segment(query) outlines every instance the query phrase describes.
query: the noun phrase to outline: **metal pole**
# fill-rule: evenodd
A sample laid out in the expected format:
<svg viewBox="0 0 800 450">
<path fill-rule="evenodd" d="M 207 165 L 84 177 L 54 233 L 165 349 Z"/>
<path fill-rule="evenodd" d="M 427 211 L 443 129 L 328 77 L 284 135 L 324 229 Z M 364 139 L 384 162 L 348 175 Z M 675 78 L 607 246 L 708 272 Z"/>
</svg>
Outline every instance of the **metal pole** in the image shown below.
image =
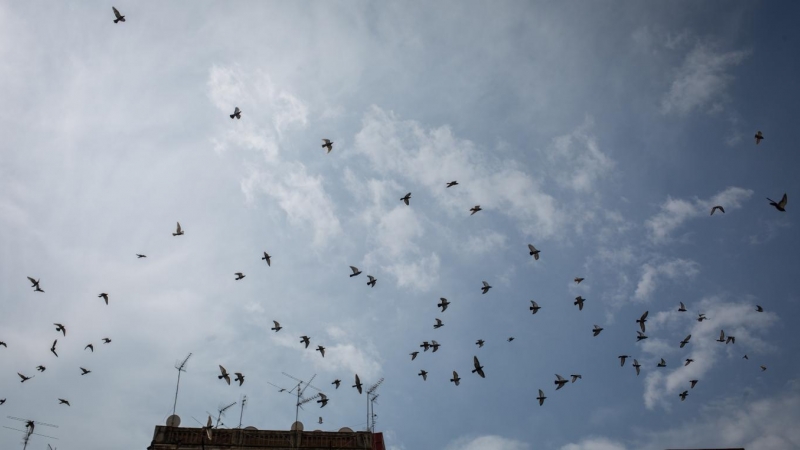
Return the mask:
<svg viewBox="0 0 800 450">
<path fill-rule="evenodd" d="M 176 387 L 176 391 L 175 396 L 173 410 L 173 415 L 175 415 L 177 401 L 179 385 L 180 381 L 181 370 L 179 370 L 178 378 Z"/>
</svg>

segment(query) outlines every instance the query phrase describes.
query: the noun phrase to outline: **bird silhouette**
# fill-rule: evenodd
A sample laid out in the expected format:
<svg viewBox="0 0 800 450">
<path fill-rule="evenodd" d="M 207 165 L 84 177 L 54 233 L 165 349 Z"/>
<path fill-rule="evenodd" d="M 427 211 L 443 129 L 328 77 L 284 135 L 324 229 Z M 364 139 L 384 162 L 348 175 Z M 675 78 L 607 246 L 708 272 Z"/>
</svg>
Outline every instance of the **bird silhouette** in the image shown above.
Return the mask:
<svg viewBox="0 0 800 450">
<path fill-rule="evenodd" d="M 482 348 L 485 342 L 481 339 L 480 339 L 476 341 L 476 346 L 477 344 L 479 348 Z"/>
<path fill-rule="evenodd" d="M 237 120 L 240 119 L 241 119 L 241 112 L 242 112 L 238 106 L 236 107 L 235 108 L 234 113 L 230 115 L 231 120 L 232 119 L 236 118 Z"/>
<path fill-rule="evenodd" d="M 333 142 L 328 139 L 322 139 L 323 143 L 322 148 L 327 148 L 327 152 L 328 154 L 332 151 L 333 143 L 335 142 Z"/>
<path fill-rule="evenodd" d="M 400 200 L 404 202 L 407 205 L 409 205 L 409 201 L 411 197 L 411 193 L 410 192 L 405 195 L 405 196 L 400 198 Z"/>
<path fill-rule="evenodd" d="M 91 344 L 91 343 L 86 346 L 85 346 L 84 350 L 88 348 L 89 349 L 90 349 L 93 354 L 93 344 Z"/>
<path fill-rule="evenodd" d="M 727 344 L 732 343 L 730 344 L 735 344 L 735 337 L 730 335 L 728 335 L 725 343 Z"/>
<path fill-rule="evenodd" d="M 40 365 L 36 367 L 37 370 L 41 372 L 43 372 L 47 369 L 45 368 L 47 367 Z"/>
<path fill-rule="evenodd" d="M 555 389 L 558 390 L 560 389 L 569 381 L 557 374 L 555 375 L 557 379 L 554 382 L 558 387 Z"/>
<path fill-rule="evenodd" d="M 413 351 L 415 352 L 410 353 L 411 358 L 412 362 L 417 356 L 419 352 L 417 351 Z"/>
<path fill-rule="evenodd" d="M 418 376 L 422 376 L 424 381 L 428 380 L 427 379 L 427 372 L 424 370 L 420 370 Z"/>
<path fill-rule="evenodd" d="M 31 288 L 32 287 L 36 288 L 35 289 L 35 291 L 43 292 L 45 292 L 40 290 L 39 281 L 29 276 L 27 278 L 32 284 Z"/>
<path fill-rule="evenodd" d="M 327 397 L 324 393 L 319 393 L 320 398 L 321 399 L 316 402 L 321 404 L 320 408 L 325 407 L 329 401 Z"/>
<path fill-rule="evenodd" d="M 235 281 L 236 280 L 240 280 L 246 277 L 245 276 L 243 273 L 239 272 L 238 272 L 234 274 L 236 275 Z"/>
<path fill-rule="evenodd" d="M 338 389 L 340 385 L 341 381 L 342 380 L 336 379 L 335 381 L 330 384 L 334 384 L 336 387 L 336 389 Z"/>
<path fill-rule="evenodd" d="M 322 357 L 324 358 L 325 354 L 325 350 L 326 348 L 320 345 L 318 345 L 316 351 L 318 351 L 320 352 Z"/>
<path fill-rule="evenodd" d="M 621 355 L 617 357 L 620 359 L 620 365 L 621 367 L 624 366 L 625 363 L 627 358 L 631 357 L 627 355 Z"/>
<path fill-rule="evenodd" d="M 720 336 L 716 341 L 718 342 L 725 343 L 725 337 L 724 330 L 721 330 L 720 332 Z"/>
<path fill-rule="evenodd" d="M 111 339 L 106 337 L 107 338 L 102 338 L 104 344 L 107 344 L 111 342 Z"/>
<path fill-rule="evenodd" d="M 56 331 L 59 332 L 60 330 L 65 337 L 66 331 L 66 329 L 62 324 L 56 323 L 53 324 L 56 326 Z"/>
<path fill-rule="evenodd" d="M 683 392 L 679 394 L 681 401 L 685 401 L 685 400 L 688 395 L 688 391 L 683 391 Z"/>
<path fill-rule="evenodd" d="M 121 15 L 119 11 L 114 7 L 112 5 L 112 9 L 115 16 L 114 24 L 115 22 L 115 24 L 119 22 L 125 22 L 125 16 Z"/>
<path fill-rule="evenodd" d="M 506 340 L 509 342 L 511 342 L 515 339 L 514 337 L 510 337 Z"/>
<path fill-rule="evenodd" d="M 436 323 L 433 325 L 434 329 L 437 329 L 443 326 L 443 324 L 441 320 L 437 318 L 435 319 Z"/>
<path fill-rule="evenodd" d="M 574 374 L 569 376 L 571 376 L 571 382 L 573 383 L 577 381 L 575 380 L 582 379 L 582 376 L 579 374 Z"/>
<path fill-rule="evenodd" d="M 443 312 L 446 310 L 450 303 L 446 298 L 440 298 L 440 303 L 436 306 L 442 308 L 441 312 Z"/>
<path fill-rule="evenodd" d="M 109 301 L 107 293 L 102 293 L 98 295 L 98 298 L 103 298 L 105 302 L 106 305 L 108 305 L 108 301 Z"/>
<path fill-rule="evenodd" d="M 362 395 L 362 384 L 357 374 L 355 376 L 355 383 L 352 387 L 357 389 L 360 395 L 361 393 Z"/>
<path fill-rule="evenodd" d="M 184 231 L 183 231 L 179 222 L 177 222 L 176 232 L 171 235 L 176 236 L 184 235 Z"/>
<path fill-rule="evenodd" d="M 666 363 L 664 359 L 662 357 L 660 361 L 657 365 L 657 367 L 666 367 Z"/>
<path fill-rule="evenodd" d="M 481 205 L 477 205 L 470 209 L 471 213 L 470 215 L 473 215 L 478 212 L 482 210 L 483 209 L 479 206 Z"/>
<path fill-rule="evenodd" d="M 278 333 L 278 331 L 283 328 L 281 327 L 279 322 L 274 320 L 273 319 L 274 327 L 270 329 Z"/>
<path fill-rule="evenodd" d="M 687 366 L 693 362 L 694 362 L 694 360 L 690 358 L 687 358 L 685 361 L 684 367 L 685 366 Z"/>
<path fill-rule="evenodd" d="M 530 244 L 528 244 L 529 254 L 534 257 L 535 260 L 539 260 L 539 255 L 540 251 Z"/>
<path fill-rule="evenodd" d="M 648 338 L 643 332 L 637 331 L 638 336 L 637 337 L 637 342 Z"/>
<path fill-rule="evenodd" d="M 533 313 L 531 314 L 536 314 L 541 307 L 535 302 L 536 301 L 531 300 L 531 305 L 529 308 L 529 310 Z"/>
<path fill-rule="evenodd" d="M 230 375 L 229 374 L 223 366 L 219 365 L 219 370 L 220 368 L 221 375 L 218 376 L 218 379 L 225 379 L 225 380 L 229 386 L 231 383 Z"/>
<path fill-rule="evenodd" d="M 758 312 L 762 312 L 764 311 L 762 307 L 758 305 L 756 305 L 756 311 Z"/>
<path fill-rule="evenodd" d="M 447 183 L 446 188 L 447 188 L 458 185 L 458 182 L 456 181 L 452 181 Z"/>
<path fill-rule="evenodd" d="M 238 372 L 235 372 L 236 377 L 235 377 L 234 381 L 238 381 L 240 386 L 243 384 L 245 377 L 242 373 Z"/>
<path fill-rule="evenodd" d="M 419 346 L 424 349 L 422 350 L 424 351 L 428 351 L 430 347 L 430 345 L 427 341 L 423 341 L 423 343 Z"/>
<path fill-rule="evenodd" d="M 646 331 L 645 327 L 646 319 L 648 315 L 649 311 L 647 311 L 635 322 L 639 323 L 641 329 L 643 333 Z"/>
<path fill-rule="evenodd" d="M 92 372 L 91 371 L 91 370 L 86 369 L 82 367 L 80 367 L 78 368 L 82 371 L 81 375 L 85 375 Z"/>
<path fill-rule="evenodd" d="M 690 380 L 691 386 L 690 388 L 693 389 L 698 382 L 698 380 Z"/>
<path fill-rule="evenodd" d="M 680 341 L 680 348 L 684 348 L 685 345 L 688 344 L 689 341 L 691 337 L 691 333 L 690 335 L 687 335 L 687 336 L 684 340 Z"/>
<path fill-rule="evenodd" d="M 377 279 L 371 275 L 367 275 L 367 276 L 369 280 L 366 284 L 372 287 L 374 287 L 376 283 Z"/>
<path fill-rule="evenodd" d="M 585 279 L 581 277 L 576 277 L 575 276 L 574 281 L 577 284 L 579 284 Z"/>
<path fill-rule="evenodd" d="M 635 358 L 634 361 L 632 365 L 635 368 L 637 376 L 640 374 L 640 370 L 641 366 Z"/>
<path fill-rule="evenodd" d="M 350 266 L 351 269 L 353 273 L 349 276 L 351 277 L 354 277 L 362 273 L 359 269 L 353 266 Z"/>
<path fill-rule="evenodd" d="M 201 429 L 205 431 L 205 438 L 207 438 L 210 442 L 212 439 L 212 428 L 213 430 L 212 419 L 210 415 L 209 414 L 206 426 Z M 203 449 L 204 447 L 204 440 L 202 440 L 201 442 Z"/>
<path fill-rule="evenodd" d="M 7 344 L 5 342 L 1 341 L 0 342 L 0 346 L 7 348 Z"/>
<path fill-rule="evenodd" d="M 318 421 L 319 424 L 323 424 L 323 419 L 320 415 Z"/>
<path fill-rule="evenodd" d="M 64 399 L 59 398 L 59 404 L 66 404 L 67 406 L 71 406 L 69 402 L 70 401 L 68 401 Z"/>
<path fill-rule="evenodd" d="M 680 304 L 678 311 L 681 312 L 686 312 L 686 310 L 685 305 L 681 302 L 679 302 Z"/>
<path fill-rule="evenodd" d="M 474 358 L 473 362 L 474 368 L 471 373 L 476 373 L 483 378 L 485 378 L 485 374 L 483 370 L 483 366 L 481 366 L 477 357 L 478 356 L 474 356 Z"/>
<path fill-rule="evenodd" d="M 56 350 L 57 338 L 53 343 L 51 348 L 50 350 L 57 358 L 58 356 L 56 352 Z"/>
<path fill-rule="evenodd" d="M 450 381 L 454 383 L 458 387 L 460 383 L 460 379 L 456 371 L 453 371 L 453 378 L 450 379 Z"/>
<path fill-rule="evenodd" d="M 432 340 L 431 343 L 432 352 L 434 352 L 435 353 L 437 351 L 441 344 L 434 340 Z"/>
<path fill-rule="evenodd" d="M 594 325 L 593 334 L 595 337 L 599 335 L 604 329 L 596 325 Z"/>
<path fill-rule="evenodd" d="M 760 141 L 764 139 L 764 137 L 761 131 L 759 131 L 761 130 L 757 131 L 755 135 L 754 134 L 755 141 L 757 145 L 761 142 Z"/>
<path fill-rule="evenodd" d="M 271 267 L 271 257 L 267 252 L 263 252 L 263 256 L 264 255 L 261 259 L 266 261 L 269 267 L 270 265 Z"/>
<path fill-rule="evenodd" d="M 776 202 L 768 198 L 766 199 L 770 202 L 769 204 L 774 207 L 778 210 L 782 212 L 785 212 L 785 207 L 788 201 L 787 195 L 785 192 L 780 202 Z"/>
<path fill-rule="evenodd" d="M 578 306 L 579 307 L 579 311 L 582 311 L 586 299 L 584 299 L 580 296 L 579 296 L 575 298 L 575 302 L 573 304 Z"/>
<path fill-rule="evenodd" d="M 762 371 L 766 371 L 767 369 L 767 367 L 763 365 L 760 366 L 760 367 Z"/>
<path fill-rule="evenodd" d="M 2 405 L 6 402 L 6 398 L 2 398 L 1 400 L 0 398 L 0 405 Z"/>
<path fill-rule="evenodd" d="M 301 343 L 305 343 L 305 348 L 307 349 L 310 343 L 310 339 L 309 337 L 304 335 L 305 336 L 301 336 Z"/>
<path fill-rule="evenodd" d="M 722 212 L 723 213 L 725 213 L 725 211 L 723 207 L 718 205 L 712 207 L 710 215 L 713 215 L 716 210 L 718 210 Z"/>
<path fill-rule="evenodd" d="M 704 321 L 709 319 L 703 313 L 699 313 L 698 316 L 697 321 L 700 322 Z"/>
<path fill-rule="evenodd" d="M 536 398 L 538 401 L 540 406 L 542 406 L 544 402 L 544 400 L 548 397 L 545 397 L 543 392 L 540 388 L 538 391 L 539 392 L 539 396 Z"/>
<path fill-rule="evenodd" d="M 136 254 L 137 258 L 138 259 L 145 258 L 148 256 L 141 254 Z"/>
<path fill-rule="evenodd" d="M 483 285 L 482 289 L 481 287 L 482 293 L 482 294 L 486 294 L 492 287 L 486 281 L 482 281 Z"/>
<path fill-rule="evenodd" d="M 745 354 L 742 359 L 746 359 L 749 360 L 748 356 Z"/>
</svg>

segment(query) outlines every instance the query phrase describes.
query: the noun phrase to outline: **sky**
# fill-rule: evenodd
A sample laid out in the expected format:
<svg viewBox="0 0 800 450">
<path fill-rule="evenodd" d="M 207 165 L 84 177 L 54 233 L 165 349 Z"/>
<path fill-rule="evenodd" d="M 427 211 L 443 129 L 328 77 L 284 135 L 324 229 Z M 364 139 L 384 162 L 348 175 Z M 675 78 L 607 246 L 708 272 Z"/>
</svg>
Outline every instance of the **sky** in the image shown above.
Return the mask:
<svg viewBox="0 0 800 450">
<path fill-rule="evenodd" d="M 739 1 L 579 2 L 477 1 L 109 2 L 0 2 L 0 342 L 0 423 L 22 429 L 13 416 L 59 426 L 35 430 L 59 440 L 33 436 L 30 448 L 144 449 L 172 411 L 179 363 L 190 353 L 175 410 L 184 426 L 196 427 L 219 408 L 238 402 L 222 416 L 223 427 L 249 426 L 286 431 L 295 419 L 294 399 L 278 390 L 308 380 L 331 400 L 323 410 L 309 402 L 299 414 L 307 430 L 366 429 L 368 400 L 351 387 L 356 373 L 367 387 L 379 381 L 375 424 L 391 450 L 617 450 L 713 447 L 800 449 L 800 344 L 792 329 L 800 304 L 790 282 L 800 269 L 793 197 L 800 189 L 793 135 L 800 112 L 798 5 L 787 2 Z M 0 448 L 21 448 L 22 432 L 1 428 Z M 219 365 L 246 375 L 242 387 L 219 380 Z M 636 342 L 636 319 L 647 311 L 647 340 Z M 583 376 L 555 392 L 555 374 Z M 768 204 L 785 193 L 791 198 L 783 213 Z M 720 330 L 737 338 L 733 345 L 715 342 Z M 431 339 L 442 344 L 436 354 L 418 347 Z M 485 379 L 471 372 L 474 355 L 484 367 Z M 27 277 L 38 278 L 44 293 L 34 292 Z M 113 24 L 112 4 L 127 18 Z M 441 296 L 452 302 L 444 313 L 436 306 Z M 335 142 L 329 155 L 321 147 L 323 137 Z M 528 255 L 528 243 L 541 251 L 539 261 Z M 581 312 L 572 302 L 579 295 L 587 300 Z M 757 146 L 752 136 L 759 129 L 766 138 Z M 542 307 L 534 316 L 528 308 L 533 299 Z M 450 382 L 454 369 L 462 379 L 459 387 Z M 186 234 L 172 237 L 179 220 Z M 48 350 L 58 338 L 58 359 Z M 21 384 L 17 372 L 36 377 Z M 349 278 L 351 264 L 364 272 Z M 481 295 L 482 280 L 494 287 Z M 63 337 L 52 323 L 68 327 Z M 617 356 L 631 355 L 623 368 Z M 228 118 L 239 107 L 241 120 Z M 410 206 L 399 200 L 410 191 Z"/>
</svg>

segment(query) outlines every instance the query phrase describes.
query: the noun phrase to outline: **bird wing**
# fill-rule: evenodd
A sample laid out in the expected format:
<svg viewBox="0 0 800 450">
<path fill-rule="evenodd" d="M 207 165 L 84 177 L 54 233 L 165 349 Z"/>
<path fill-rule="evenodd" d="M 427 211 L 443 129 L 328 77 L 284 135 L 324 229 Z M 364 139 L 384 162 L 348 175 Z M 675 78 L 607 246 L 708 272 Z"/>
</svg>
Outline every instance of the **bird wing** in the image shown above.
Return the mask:
<svg viewBox="0 0 800 450">
<path fill-rule="evenodd" d="M 228 375 L 226 370 L 223 366 L 219 365 L 220 370 L 223 377 Z"/>
<path fill-rule="evenodd" d="M 725 336 L 724 335 L 724 330 L 721 330 L 720 335 L 720 340 L 724 340 Z"/>
<path fill-rule="evenodd" d="M 691 336 L 691 335 L 692 334 L 688 335 L 687 336 L 685 339 L 686 343 L 687 342 L 690 340 Z"/>
<path fill-rule="evenodd" d="M 557 374 L 555 374 L 555 375 L 559 381 L 567 381 L 559 375 Z"/>
<path fill-rule="evenodd" d="M 179 222 L 177 222 L 177 233 L 180 233 L 181 231 L 181 226 Z"/>
<path fill-rule="evenodd" d="M 477 370 L 478 369 L 480 368 L 480 364 L 478 359 L 477 356 L 474 356 L 474 362 L 473 360 L 474 366 Z"/>
<path fill-rule="evenodd" d="M 681 302 L 678 303 L 680 303 L 680 307 L 681 309 L 685 309 L 685 305 Z"/>
<path fill-rule="evenodd" d="M 647 317 L 649 313 L 649 311 L 647 311 L 641 316 L 640 320 L 644 321 Z"/>
<path fill-rule="evenodd" d="M 535 252 L 536 251 L 535 247 L 530 244 L 528 244 L 528 247 L 531 252 Z"/>
<path fill-rule="evenodd" d="M 436 318 L 437 325 L 442 325 L 442 321 L 440 319 Z"/>
<path fill-rule="evenodd" d="M 112 9 L 115 15 L 115 17 L 120 18 L 121 16 L 120 12 L 114 7 L 112 5 Z"/>
<path fill-rule="evenodd" d="M 359 272 L 358 268 L 357 268 L 354 266 L 350 266 L 350 267 L 354 274 L 358 272 Z"/>
<path fill-rule="evenodd" d="M 489 287 L 489 285 L 486 281 L 482 281 L 484 287 Z"/>
<path fill-rule="evenodd" d="M 639 331 L 637 331 L 637 332 L 639 336 L 644 336 L 644 333 L 643 333 Z"/>
<path fill-rule="evenodd" d="M 784 194 L 780 202 L 779 201 L 779 206 L 781 206 L 783 208 L 787 204 L 788 200 L 787 194 L 785 192 Z"/>
<path fill-rule="evenodd" d="M 280 326 L 279 322 L 273 320 L 274 324 L 276 328 Z"/>
<path fill-rule="evenodd" d="M 664 365 L 666 364 L 664 359 L 662 358 L 661 357 L 661 362 L 659 362 L 663 365 Z"/>
</svg>

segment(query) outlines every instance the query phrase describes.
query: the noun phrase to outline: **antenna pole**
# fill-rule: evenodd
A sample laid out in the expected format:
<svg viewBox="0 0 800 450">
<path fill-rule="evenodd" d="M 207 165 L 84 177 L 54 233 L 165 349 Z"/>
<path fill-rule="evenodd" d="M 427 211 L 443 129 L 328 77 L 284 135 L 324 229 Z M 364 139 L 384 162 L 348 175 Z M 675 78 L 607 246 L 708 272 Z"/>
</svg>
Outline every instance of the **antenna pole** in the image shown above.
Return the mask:
<svg viewBox="0 0 800 450">
<path fill-rule="evenodd" d="M 247 402 L 247 398 L 246 395 L 245 395 L 242 400 L 241 406 L 240 417 L 240 421 L 238 427 L 239 428 L 241 428 L 242 424 L 243 411 L 246 403 Z"/>
<path fill-rule="evenodd" d="M 173 415 L 175 415 L 176 408 L 178 395 L 179 386 L 181 373 L 185 371 L 185 366 L 188 360 L 192 355 L 192 353 L 188 353 L 190 354 L 185 358 L 181 364 L 176 366 L 176 368 L 178 371 L 178 376 L 175 396 L 173 410 Z"/>
</svg>

